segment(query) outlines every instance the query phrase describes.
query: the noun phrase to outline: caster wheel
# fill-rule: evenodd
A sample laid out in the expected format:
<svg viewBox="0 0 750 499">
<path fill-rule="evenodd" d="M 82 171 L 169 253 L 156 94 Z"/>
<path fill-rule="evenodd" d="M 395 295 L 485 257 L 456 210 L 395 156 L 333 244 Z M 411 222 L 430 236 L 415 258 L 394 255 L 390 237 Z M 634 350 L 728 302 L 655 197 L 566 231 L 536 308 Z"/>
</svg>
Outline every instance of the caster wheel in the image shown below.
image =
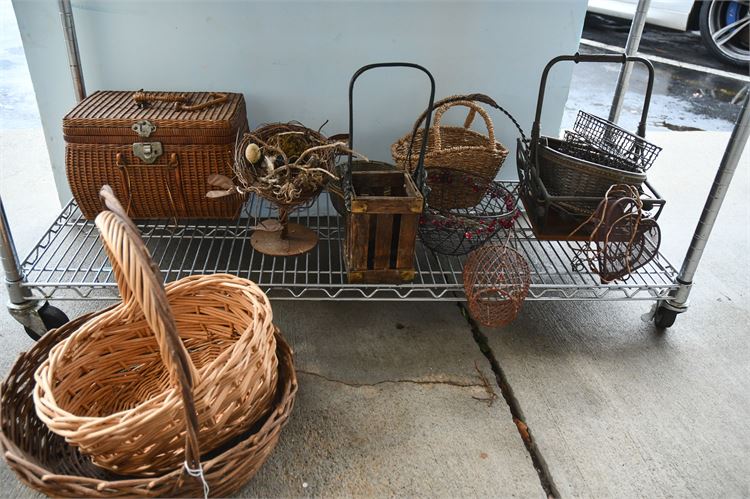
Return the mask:
<svg viewBox="0 0 750 499">
<path fill-rule="evenodd" d="M 665 329 L 671 327 L 674 323 L 676 319 L 677 313 L 671 310 L 662 307 L 658 307 L 655 313 L 654 318 L 654 322 L 657 328 Z"/>
<path fill-rule="evenodd" d="M 45 327 L 49 330 L 59 327 L 70 321 L 66 314 L 57 308 L 46 303 L 37 311 Z M 38 341 L 41 337 L 38 333 L 27 327 L 23 327 L 28 336 L 35 341 Z"/>
</svg>

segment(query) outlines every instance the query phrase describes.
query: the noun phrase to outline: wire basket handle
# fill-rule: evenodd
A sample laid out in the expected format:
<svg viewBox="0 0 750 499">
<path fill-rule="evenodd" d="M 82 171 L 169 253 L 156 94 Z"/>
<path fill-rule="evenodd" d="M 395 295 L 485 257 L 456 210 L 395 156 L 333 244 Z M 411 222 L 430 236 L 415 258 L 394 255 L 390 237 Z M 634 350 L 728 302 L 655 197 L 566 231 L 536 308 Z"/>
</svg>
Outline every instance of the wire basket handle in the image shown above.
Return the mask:
<svg viewBox="0 0 750 499">
<path fill-rule="evenodd" d="M 424 157 L 426 153 L 429 129 L 429 125 L 431 120 L 435 93 L 435 81 L 433 76 L 427 69 L 420 65 L 414 63 L 400 62 L 387 62 L 370 64 L 362 67 L 355 72 L 350 81 L 349 88 L 349 127 L 348 142 L 349 152 L 345 170 L 342 176 L 342 185 L 344 192 L 347 211 L 351 206 L 351 199 L 353 191 L 352 179 L 353 143 L 353 91 L 356 80 L 365 72 L 375 68 L 396 67 L 411 68 L 419 70 L 426 74 L 429 79 L 430 85 L 430 95 L 426 115 L 427 125 L 424 132 L 424 138 L 421 149 L 417 167 L 413 174 L 416 185 L 422 191 L 426 183 L 426 176 L 424 166 Z"/>
<path fill-rule="evenodd" d="M 193 385 L 198 381 L 198 374 L 177 332 L 177 327 L 169 305 L 159 270 L 155 265 L 137 229 L 114 194 L 110 186 L 106 185 L 100 190 L 100 195 L 109 211 L 102 211 L 95 220 L 105 250 L 111 263 L 123 301 L 126 303 L 134 301 L 142 311 L 146 320 L 155 336 L 159 347 L 159 352 L 169 374 L 172 386 L 179 389 L 183 404 L 186 426 L 185 458 L 192 468 L 197 468 L 199 464 L 198 428 L 199 424 L 192 392 Z"/>
<path fill-rule="evenodd" d="M 498 110 L 508 117 L 518 131 L 524 143 L 528 142 L 526 135 L 518 122 L 510 113 L 489 96 L 479 93 L 472 93 L 472 94 L 448 96 L 434 103 L 434 109 L 438 109 L 450 103 L 467 101 L 472 102 L 480 102 Z M 415 122 L 412 133 L 407 159 L 407 168 L 411 170 L 411 157 L 412 145 L 420 126 L 425 119 L 428 110 L 425 110 Z M 470 112 L 466 119 L 464 126 L 470 125 L 474 115 Z M 429 130 L 429 122 L 425 128 Z M 436 112 L 436 120 L 437 118 L 437 110 Z"/>
<path fill-rule="evenodd" d="M 442 150 L 442 136 L 440 127 L 443 114 L 449 109 L 453 107 L 459 106 L 468 108 L 469 110 L 463 126 L 467 129 L 471 126 L 475 118 L 476 114 L 480 115 L 484 121 L 488 134 L 489 142 L 493 150 L 496 150 L 496 145 L 494 124 L 486 110 L 474 102 L 470 101 L 454 101 L 442 105 L 435 109 L 435 117 L 433 126 L 434 132 L 434 145 L 437 150 Z"/>
<path fill-rule="evenodd" d="M 572 55 L 564 55 L 553 58 L 545 67 L 543 71 L 540 83 L 536 112 L 531 134 L 532 144 L 532 157 L 536 159 L 536 144 L 539 140 L 540 136 L 540 123 L 547 80 L 549 71 L 555 64 L 565 61 L 571 61 L 577 64 L 581 62 L 614 63 L 619 63 L 623 65 L 628 62 L 637 62 L 643 64 L 646 68 L 648 72 L 648 79 L 645 91 L 641 117 L 638 127 L 637 133 L 641 138 L 645 137 L 646 123 L 652 94 L 654 79 L 654 68 L 650 61 L 642 57 L 637 56 L 615 55 L 582 55 L 578 53 Z"/>
</svg>

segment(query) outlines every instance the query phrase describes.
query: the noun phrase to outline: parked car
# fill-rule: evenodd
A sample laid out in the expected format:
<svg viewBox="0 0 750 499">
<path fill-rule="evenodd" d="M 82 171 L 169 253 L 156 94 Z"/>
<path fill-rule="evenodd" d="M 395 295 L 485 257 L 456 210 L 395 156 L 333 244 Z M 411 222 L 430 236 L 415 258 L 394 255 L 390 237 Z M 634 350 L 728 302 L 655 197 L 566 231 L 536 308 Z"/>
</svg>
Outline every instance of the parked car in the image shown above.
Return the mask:
<svg viewBox="0 0 750 499">
<path fill-rule="evenodd" d="M 652 0 L 647 15 L 647 23 L 682 31 L 699 31 L 704 42 L 710 51 L 723 61 L 736 66 L 747 66 L 750 62 L 750 0 Z M 632 20 L 638 0 L 589 0 L 587 11 Z"/>
</svg>

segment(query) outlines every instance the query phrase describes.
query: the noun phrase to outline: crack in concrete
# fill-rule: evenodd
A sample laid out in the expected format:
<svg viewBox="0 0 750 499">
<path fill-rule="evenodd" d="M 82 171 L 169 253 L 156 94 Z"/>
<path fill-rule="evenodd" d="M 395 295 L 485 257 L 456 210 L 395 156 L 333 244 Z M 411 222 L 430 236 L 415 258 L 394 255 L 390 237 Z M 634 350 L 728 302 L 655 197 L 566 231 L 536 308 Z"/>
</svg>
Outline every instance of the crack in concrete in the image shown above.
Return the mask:
<svg viewBox="0 0 750 499">
<path fill-rule="evenodd" d="M 511 413 L 512 418 L 526 449 L 529 454 L 540 481 L 541 486 L 548 497 L 559 498 L 560 494 L 555 485 L 543 455 L 534 441 L 531 429 L 527 424 L 522 410 L 504 371 L 495 357 L 486 337 L 479 328 L 478 324 L 472 319 L 463 303 L 458 302 L 458 306 L 469 325 L 474 339 L 481 351 L 488 360 L 494 373 L 501 393 Z"/>
<path fill-rule="evenodd" d="M 300 369 L 296 369 L 297 374 L 298 373 L 309 375 L 323 379 L 327 381 L 353 387 L 372 387 L 384 384 L 403 383 L 407 383 L 421 385 L 447 385 L 465 388 L 468 387 L 478 387 L 486 389 L 486 385 L 482 383 L 464 383 L 450 380 L 444 381 L 419 380 L 409 379 L 383 380 L 372 383 L 355 383 L 331 378 L 319 373 Z M 485 399 L 477 399 L 481 400 Z"/>
</svg>

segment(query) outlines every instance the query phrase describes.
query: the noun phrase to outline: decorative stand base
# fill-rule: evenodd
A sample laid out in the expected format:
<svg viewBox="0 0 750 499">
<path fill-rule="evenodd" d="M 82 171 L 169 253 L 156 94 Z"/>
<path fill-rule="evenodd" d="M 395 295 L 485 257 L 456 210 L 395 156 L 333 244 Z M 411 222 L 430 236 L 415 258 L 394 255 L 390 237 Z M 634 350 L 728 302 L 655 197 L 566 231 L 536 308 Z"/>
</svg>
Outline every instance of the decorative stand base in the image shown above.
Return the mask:
<svg viewBox="0 0 750 499">
<path fill-rule="evenodd" d="M 274 256 L 293 256 L 302 254 L 311 250 L 318 244 L 318 237 L 316 232 L 302 225 L 294 223 L 289 223 L 287 227 L 287 234 L 285 238 L 281 237 L 282 231 L 271 232 L 256 230 L 252 235 L 250 239 L 253 248 L 258 251 L 267 255 Z"/>
</svg>

